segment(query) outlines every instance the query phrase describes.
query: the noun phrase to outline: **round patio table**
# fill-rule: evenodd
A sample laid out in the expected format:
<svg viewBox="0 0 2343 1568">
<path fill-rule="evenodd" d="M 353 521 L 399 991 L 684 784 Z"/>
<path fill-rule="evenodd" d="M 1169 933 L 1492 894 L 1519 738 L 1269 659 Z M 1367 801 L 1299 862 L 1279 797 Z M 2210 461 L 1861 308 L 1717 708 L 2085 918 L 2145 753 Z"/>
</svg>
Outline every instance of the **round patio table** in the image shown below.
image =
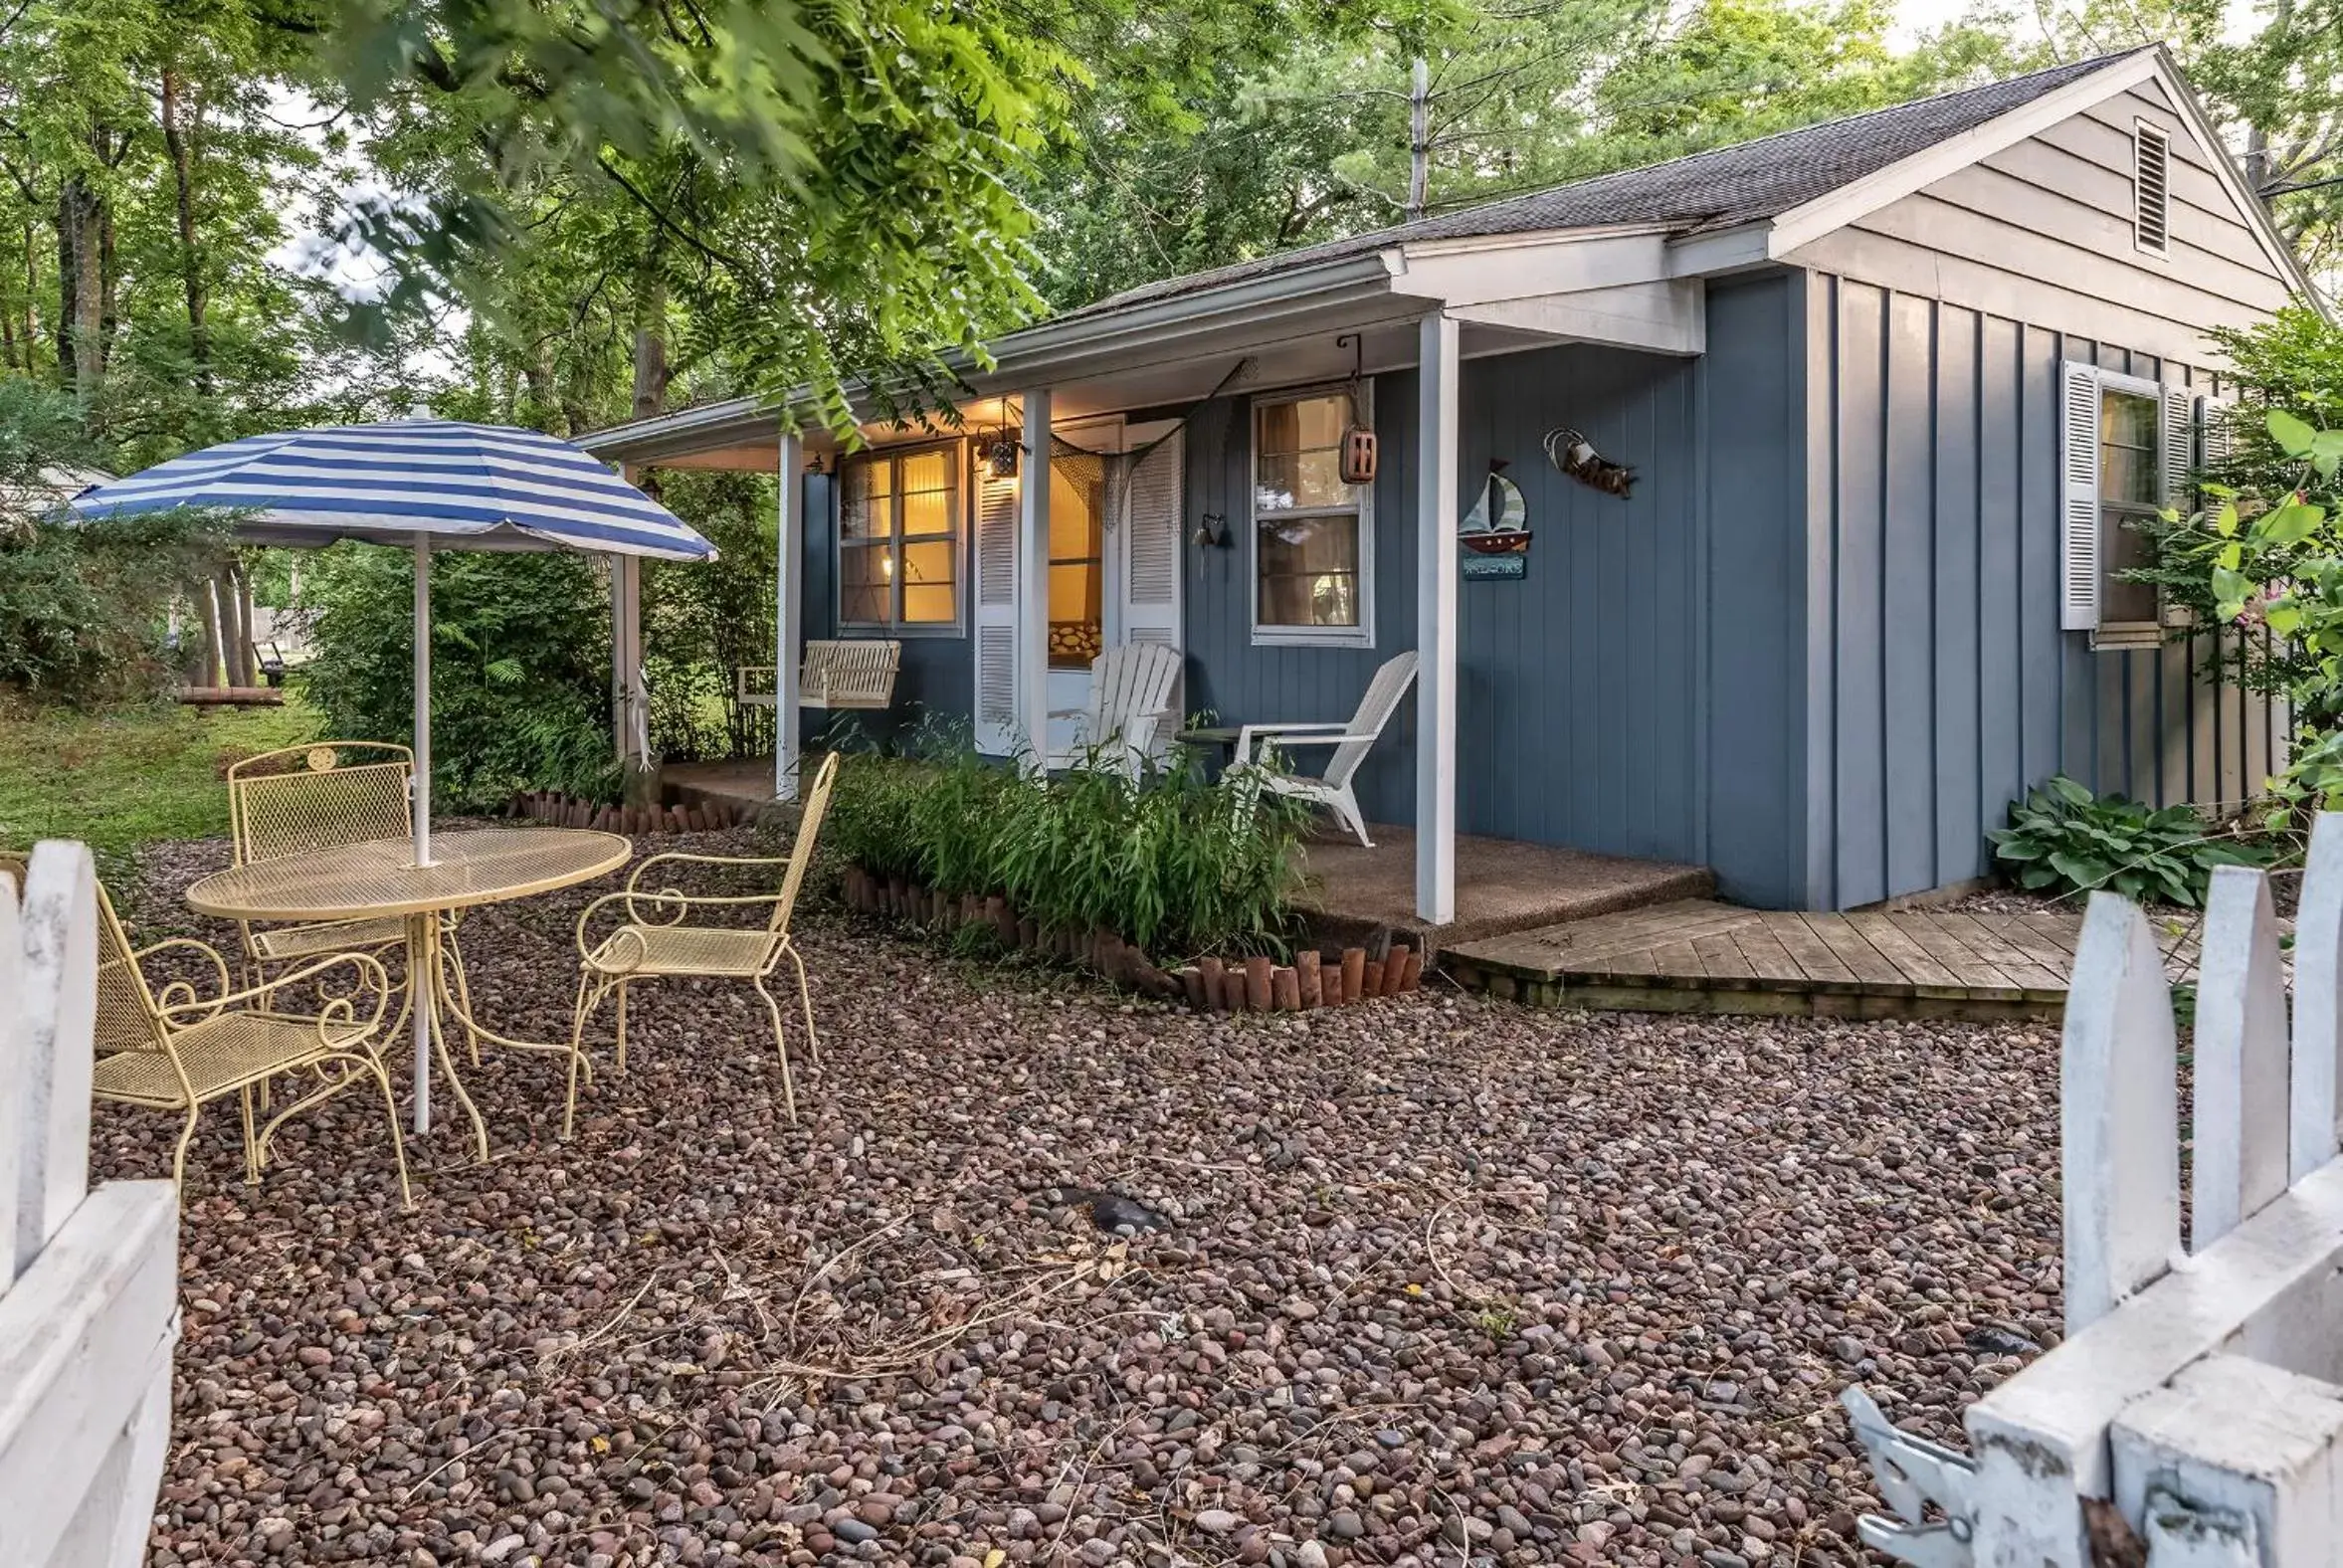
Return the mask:
<svg viewBox="0 0 2343 1568">
<path fill-rule="evenodd" d="M 625 865 L 633 851 L 627 838 L 597 831 L 551 828 L 464 830 L 433 835 L 431 865 L 415 865 L 413 843 L 406 838 L 338 846 L 243 865 L 201 879 L 188 888 L 185 901 L 199 913 L 231 919 L 270 922 L 350 921 L 397 916 L 404 920 L 409 979 L 403 1010 L 411 1009 L 415 1047 L 415 1126 L 418 1134 L 430 1131 L 430 1058 L 436 1053 L 441 1068 L 472 1122 L 481 1159 L 488 1158 L 487 1129 L 450 1057 L 443 1017 L 453 1017 L 476 1042 L 483 1038 L 517 1049 L 568 1052 L 567 1045 L 512 1040 L 488 1030 L 474 1018 L 459 958 L 452 988 L 441 916 L 461 908 L 516 899 L 592 880 Z"/>
</svg>

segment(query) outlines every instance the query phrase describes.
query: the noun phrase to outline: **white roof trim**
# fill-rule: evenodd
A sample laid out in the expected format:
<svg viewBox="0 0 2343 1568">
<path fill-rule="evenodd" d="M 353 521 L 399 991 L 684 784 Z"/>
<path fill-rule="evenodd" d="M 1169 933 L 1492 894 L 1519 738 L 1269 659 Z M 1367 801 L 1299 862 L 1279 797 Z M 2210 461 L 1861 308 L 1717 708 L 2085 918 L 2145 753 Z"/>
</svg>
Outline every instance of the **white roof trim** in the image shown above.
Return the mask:
<svg viewBox="0 0 2343 1568">
<path fill-rule="evenodd" d="M 2300 264 L 2245 185 L 2195 97 L 2161 47 L 2139 51 L 1997 117 L 1775 216 L 1767 234 L 1767 257 L 1777 261 L 1872 212 L 2032 136 L 2139 83 L 2153 79 L 2161 85 L 2267 259 L 2315 308 L 2324 308 Z"/>
</svg>

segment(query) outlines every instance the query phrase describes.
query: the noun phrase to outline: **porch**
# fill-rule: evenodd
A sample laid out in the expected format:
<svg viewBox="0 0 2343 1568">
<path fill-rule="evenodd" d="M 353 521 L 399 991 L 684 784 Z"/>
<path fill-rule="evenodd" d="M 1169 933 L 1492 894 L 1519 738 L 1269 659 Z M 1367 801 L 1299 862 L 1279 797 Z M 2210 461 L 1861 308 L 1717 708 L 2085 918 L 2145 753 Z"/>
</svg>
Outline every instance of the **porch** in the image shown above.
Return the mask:
<svg viewBox="0 0 2343 1568">
<path fill-rule="evenodd" d="M 1229 723 L 1344 720 L 1382 662 L 1411 647 L 1422 659 L 1407 713 L 1368 757 L 1358 790 L 1367 810 L 1415 818 L 1371 864 L 1338 870 L 1329 899 L 1378 924 L 1490 932 L 1609 906 L 1622 878 L 1566 851 L 1550 863 L 1496 847 L 1469 869 L 1461 828 L 1551 843 L 1633 845 L 1690 859 L 1699 841 L 1689 622 L 1695 527 L 1692 365 L 1706 349 L 1704 294 L 1656 228 L 1634 225 L 1359 247 L 1275 278 L 1220 275 L 1071 314 L 1005 338 L 970 380 L 952 426 L 867 425 L 861 450 L 753 399 L 689 410 L 603 432 L 591 448 L 619 463 L 779 473 L 777 708 L 796 711 L 796 651 L 809 639 L 885 636 L 903 649 L 892 712 L 964 720 L 987 755 L 1059 754 L 1063 712 L 1079 706 L 1087 654 L 1123 643 L 1167 643 L 1185 656 L 1177 710 Z M 1466 504 L 1509 465 L 1547 538 L 1528 589 L 1478 589 L 1477 615 L 1462 613 L 1459 527 Z M 1551 454 L 1559 432 L 1622 458 L 1616 486 L 1598 494 Z M 620 707 L 638 707 L 639 614 L 630 582 L 618 588 Z M 1561 762 L 1543 736 L 1581 743 L 1569 788 L 1549 793 L 1533 782 Z M 782 724 L 775 790 L 791 793 L 804 726 Z M 1629 501 L 1628 459 L 1669 476 Z M 1656 895 L 1682 895 L 1682 868 L 1666 868 Z M 1550 679 L 1575 656 L 1578 681 Z"/>
<path fill-rule="evenodd" d="M 1385 927 L 1423 942 L 1428 952 L 1444 953 L 1453 945 L 1678 900 L 1707 898 L 1715 881 L 1705 868 L 1626 858 L 1489 837 L 1459 835 L 1455 842 L 1455 918 L 1436 927 L 1419 918 L 1416 908 L 1417 835 L 1406 826 L 1372 825 L 1375 848 L 1366 849 L 1346 838 L 1322 836 L 1306 847 L 1304 873 L 1311 886 L 1301 901 L 1328 937 L 1355 941 Z"/>
</svg>

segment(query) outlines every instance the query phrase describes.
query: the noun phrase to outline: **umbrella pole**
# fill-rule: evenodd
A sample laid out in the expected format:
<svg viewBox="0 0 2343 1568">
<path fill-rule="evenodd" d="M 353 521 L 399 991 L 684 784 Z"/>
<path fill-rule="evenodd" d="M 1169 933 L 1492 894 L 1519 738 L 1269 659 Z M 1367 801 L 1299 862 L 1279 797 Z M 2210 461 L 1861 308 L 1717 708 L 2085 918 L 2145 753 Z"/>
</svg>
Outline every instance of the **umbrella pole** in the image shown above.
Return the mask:
<svg viewBox="0 0 2343 1568">
<path fill-rule="evenodd" d="M 430 534 L 418 533 L 415 544 L 413 653 L 414 673 L 414 856 L 417 866 L 431 865 L 431 754 Z M 410 942 L 408 979 L 413 1023 L 414 1075 L 414 1131 L 419 1135 L 429 1134 L 431 1124 L 430 1044 L 437 999 L 433 978 L 414 972 L 432 962 L 431 955 L 416 951 Z"/>
</svg>

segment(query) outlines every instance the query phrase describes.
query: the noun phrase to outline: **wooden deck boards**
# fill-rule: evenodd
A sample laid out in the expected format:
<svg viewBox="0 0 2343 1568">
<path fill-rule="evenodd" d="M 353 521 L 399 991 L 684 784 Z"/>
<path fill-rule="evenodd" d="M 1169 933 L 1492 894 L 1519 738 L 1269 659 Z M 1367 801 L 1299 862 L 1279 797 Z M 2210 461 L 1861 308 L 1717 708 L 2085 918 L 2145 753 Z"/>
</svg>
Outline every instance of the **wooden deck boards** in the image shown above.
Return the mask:
<svg viewBox="0 0 2343 1568">
<path fill-rule="evenodd" d="M 1458 979 L 1501 995 L 1556 1005 L 1689 1012 L 1809 1013 L 1868 1017 L 2056 1017 L 2062 1008 L 2081 912 L 1862 911 L 1844 915 L 1750 910 L 1706 899 L 1681 900 L 1463 943 L 1444 950 L 1443 962 Z M 2194 977 L 2195 932 L 2160 931 L 2174 980 Z"/>
</svg>

